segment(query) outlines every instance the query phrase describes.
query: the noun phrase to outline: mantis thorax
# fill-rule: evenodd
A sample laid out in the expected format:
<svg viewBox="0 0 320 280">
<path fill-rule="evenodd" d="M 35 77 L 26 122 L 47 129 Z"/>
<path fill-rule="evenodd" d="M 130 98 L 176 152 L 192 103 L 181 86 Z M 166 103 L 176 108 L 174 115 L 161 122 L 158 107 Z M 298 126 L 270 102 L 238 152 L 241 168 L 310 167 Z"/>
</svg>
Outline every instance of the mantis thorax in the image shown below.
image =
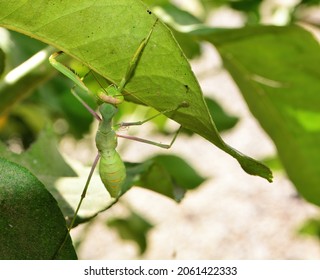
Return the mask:
<svg viewBox="0 0 320 280">
<path fill-rule="evenodd" d="M 101 114 L 102 119 L 100 122 L 98 130 L 96 136 L 96 145 L 99 151 L 99 152 L 103 152 L 104 150 L 111 149 L 115 149 L 117 145 L 117 139 L 116 134 L 112 127 L 112 120 L 114 116 L 117 112 L 118 111 L 116 107 L 114 105 L 105 103 L 100 106 L 99 110 Z"/>
</svg>

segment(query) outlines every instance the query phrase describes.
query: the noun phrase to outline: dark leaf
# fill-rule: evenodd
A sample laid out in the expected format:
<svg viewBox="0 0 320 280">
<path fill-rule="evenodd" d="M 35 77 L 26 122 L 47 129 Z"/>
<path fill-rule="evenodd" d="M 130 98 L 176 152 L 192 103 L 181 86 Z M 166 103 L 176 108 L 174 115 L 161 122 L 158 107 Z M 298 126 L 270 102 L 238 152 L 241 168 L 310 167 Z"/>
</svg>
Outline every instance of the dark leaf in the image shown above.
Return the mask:
<svg viewBox="0 0 320 280">
<path fill-rule="evenodd" d="M 0 259 L 22 260 L 45 259 L 52 259 L 56 251 L 64 238 L 66 231 L 66 226 L 64 218 L 55 200 L 39 180 L 26 169 L 16 164 L 0 158 L 0 229 Z M 76 254 L 72 245 L 70 237 L 57 259 L 76 259 Z"/>
</svg>

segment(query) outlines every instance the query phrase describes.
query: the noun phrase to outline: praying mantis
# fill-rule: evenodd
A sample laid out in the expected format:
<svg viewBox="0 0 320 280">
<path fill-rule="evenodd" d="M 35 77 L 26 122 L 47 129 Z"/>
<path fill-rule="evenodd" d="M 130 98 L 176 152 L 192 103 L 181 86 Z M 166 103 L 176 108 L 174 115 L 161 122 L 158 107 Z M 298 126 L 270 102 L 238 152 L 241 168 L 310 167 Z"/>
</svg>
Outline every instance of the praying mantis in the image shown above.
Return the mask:
<svg viewBox="0 0 320 280">
<path fill-rule="evenodd" d="M 126 72 L 119 85 L 112 84 L 105 88 L 101 86 L 95 95 L 100 104 L 99 108 L 100 116 L 90 107 L 83 101 L 76 91 L 77 87 L 89 94 L 90 91 L 83 81 L 83 77 L 78 76 L 72 69 L 57 61 L 57 57 L 63 52 L 56 52 L 50 56 L 49 61 L 51 65 L 68 78 L 74 82 L 74 86 L 71 90 L 72 93 L 83 105 L 99 122 L 99 126 L 96 135 L 95 140 L 98 153 L 93 163 L 79 202 L 65 238 L 55 255 L 61 250 L 68 237 L 68 235 L 74 224 L 79 210 L 84 199 L 92 176 L 99 161 L 99 175 L 110 196 L 117 201 L 122 193 L 122 187 L 126 179 L 126 169 L 124 163 L 117 151 L 117 138 L 120 137 L 145 143 L 168 149 L 172 146 L 176 139 L 181 127 L 177 131 L 169 144 L 164 144 L 132 136 L 118 134 L 117 131 L 122 127 L 127 127 L 141 125 L 163 114 L 173 113 L 181 108 L 185 108 L 190 105 L 184 101 L 175 107 L 158 113 L 142 121 L 132 122 L 123 122 L 113 125 L 113 119 L 118 110 L 117 106 L 124 102 L 123 90 L 134 74 L 135 69 L 142 54 L 144 49 L 148 43 L 157 22 L 156 20 L 148 34 L 141 42 L 130 61 Z"/>
</svg>

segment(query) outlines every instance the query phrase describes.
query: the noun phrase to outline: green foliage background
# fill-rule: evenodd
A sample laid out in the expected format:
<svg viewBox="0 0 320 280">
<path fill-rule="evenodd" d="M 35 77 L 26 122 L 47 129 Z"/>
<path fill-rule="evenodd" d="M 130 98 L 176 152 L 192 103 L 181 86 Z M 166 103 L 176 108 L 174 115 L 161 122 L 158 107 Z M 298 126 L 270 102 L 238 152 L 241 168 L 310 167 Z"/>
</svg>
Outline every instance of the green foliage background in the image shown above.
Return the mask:
<svg viewBox="0 0 320 280">
<path fill-rule="evenodd" d="M 76 5 L 69 1 L 21 1 L 9 2 L 0 0 L 0 25 L 11 30 L 1 41 L 0 52 L 0 119 L 1 139 L 8 144 L 18 142 L 24 151 L 18 155 L 9 150 L 4 143 L 0 145 L 1 169 L 6 170 L 14 167 L 17 175 L 9 177 L 4 171 L 0 175 L 0 208 L 10 201 L 6 197 L 9 180 L 14 189 L 21 173 L 27 169 L 42 182 L 41 186 L 46 197 L 54 196 L 60 206 L 52 214 L 71 218 L 81 193 L 79 187 L 57 186 L 56 181 L 61 177 L 73 177 L 78 176 L 64 160 L 57 149 L 57 142 L 70 133 L 77 139 L 82 138 L 88 131 L 93 119 L 70 93 L 72 83 L 57 73 L 48 62 L 48 56 L 57 49 L 62 50 L 67 54 L 64 62 L 80 73 L 79 61 L 94 71 L 105 85 L 119 83 L 133 54 L 154 23 L 159 18 L 151 38 L 140 59 L 134 75 L 125 89 L 127 103 L 122 106 L 117 121 L 136 110 L 145 110 L 149 116 L 156 112 L 174 108 L 185 100 L 191 105 L 168 117 L 182 125 L 186 134 L 197 133 L 236 159 L 247 173 L 260 176 L 271 182 L 272 174 L 268 167 L 230 147 L 220 136 L 220 132 L 234 127 L 238 120 L 236 116 L 228 116 L 216 101 L 204 97 L 186 57 L 191 59 L 201 55 L 201 42 L 208 42 L 217 49 L 225 67 L 238 86 L 250 110 L 275 144 L 281 164 L 302 197 L 316 205 L 320 206 L 320 117 L 319 76 L 320 50 L 318 42 L 308 30 L 294 23 L 299 19 L 300 11 L 318 2 L 302 1 L 293 8 L 286 26 L 264 26 L 260 24 L 261 16 L 259 8 L 263 1 L 259 0 L 241 1 L 199 1 L 203 8 L 203 14 L 194 15 L 166 1 L 113 1 L 79 1 Z M 175 155 L 157 155 L 141 163 L 126 163 L 128 178 L 123 191 L 128 191 L 134 185 L 144 187 L 178 201 L 182 200 L 186 191 L 196 188 L 205 180 L 191 165 Z M 123 238 L 136 240 L 142 253 L 146 249 L 145 236 L 152 225 L 136 213 L 132 213 L 127 223 L 120 218 L 107 223 L 118 230 Z M 212 27 L 205 24 L 209 11 L 223 5 L 245 14 L 246 24 L 243 28 L 231 29 Z M 90 220 L 100 212 L 110 208 L 115 202 L 97 186 L 92 192 L 95 202 L 84 205 L 76 224 Z M 30 255 L 16 255 L 15 251 L 9 254 L 11 243 L 7 241 L 7 247 L 0 252 L 0 258 L 49 258 L 50 250 Z M 24 224 L 24 231 L 33 234 L 31 230 L 48 221 L 34 220 Z M 164 133 L 171 133 L 166 130 L 166 117 L 155 119 L 155 125 Z M 93 89 L 99 85 L 89 74 L 84 81 Z M 84 94 L 82 98 L 93 108 L 97 107 L 93 98 Z M 37 60 L 25 60 L 37 52 L 44 55 Z M 69 246 L 64 258 L 76 258 Z M 18 66 L 26 61 L 25 73 Z M 59 227 L 64 228 L 64 219 L 59 219 Z M 58 241 L 52 240 L 50 246 L 55 247 Z M 35 204 L 42 208 L 42 198 Z M 0 237 L 5 239 L 7 231 L 3 231 Z M 19 238 L 21 226 L 14 238 Z M 34 187 L 39 187 L 37 182 L 32 180 Z M 16 77 L 13 81 L 8 82 L 9 77 Z M 51 123 L 60 124 L 53 129 Z"/>
</svg>

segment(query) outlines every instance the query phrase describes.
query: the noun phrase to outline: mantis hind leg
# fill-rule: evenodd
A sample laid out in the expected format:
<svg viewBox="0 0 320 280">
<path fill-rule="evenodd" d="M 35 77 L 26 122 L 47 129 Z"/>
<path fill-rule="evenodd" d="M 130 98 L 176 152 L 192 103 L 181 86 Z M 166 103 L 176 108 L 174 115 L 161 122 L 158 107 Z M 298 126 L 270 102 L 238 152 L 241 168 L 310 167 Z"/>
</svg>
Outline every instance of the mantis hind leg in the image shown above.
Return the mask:
<svg viewBox="0 0 320 280">
<path fill-rule="evenodd" d="M 100 156 L 98 153 L 97 155 L 92 166 L 88 177 L 84 188 L 82 192 L 81 197 L 74 214 L 72 219 L 67 229 L 67 232 L 64 239 L 55 253 L 53 257 L 53 259 L 57 259 L 55 258 L 59 255 L 65 244 L 68 239 L 70 232 L 74 225 L 80 208 L 85 197 L 93 174 L 98 162 L 100 158 Z"/>
<path fill-rule="evenodd" d="M 127 139 L 144 143 L 156 146 L 162 148 L 166 149 L 170 149 L 171 147 L 174 143 L 182 127 L 181 125 L 178 130 L 176 132 L 173 138 L 170 143 L 171 144 L 165 144 L 158 142 L 145 139 L 133 136 L 125 135 L 121 135 L 117 134 L 117 137 L 123 138 Z"/>
<path fill-rule="evenodd" d="M 117 134 L 118 137 L 124 138 L 140 142 L 157 146 L 161 148 L 167 149 L 171 148 L 171 147 L 175 141 L 182 127 L 181 125 L 178 130 L 176 132 L 173 138 L 170 143 L 171 144 L 165 144 L 137 137 L 134 136 L 122 135 Z M 181 108 L 185 108 L 190 106 L 187 102 L 183 101 L 183 102 L 179 104 L 176 108 L 163 111 L 153 116 L 142 121 L 132 122 L 123 122 L 118 125 L 120 127 L 141 125 L 161 115 L 169 113 L 174 113 Z"/>
<path fill-rule="evenodd" d="M 116 127 L 121 127 L 134 126 L 141 125 L 161 115 L 170 114 L 168 113 L 173 113 L 173 114 L 181 108 L 185 108 L 189 107 L 189 103 L 185 101 L 182 101 L 177 107 L 173 109 L 168 109 L 160 112 L 142 121 L 130 122 L 121 122 L 121 123 L 116 125 Z"/>
</svg>

